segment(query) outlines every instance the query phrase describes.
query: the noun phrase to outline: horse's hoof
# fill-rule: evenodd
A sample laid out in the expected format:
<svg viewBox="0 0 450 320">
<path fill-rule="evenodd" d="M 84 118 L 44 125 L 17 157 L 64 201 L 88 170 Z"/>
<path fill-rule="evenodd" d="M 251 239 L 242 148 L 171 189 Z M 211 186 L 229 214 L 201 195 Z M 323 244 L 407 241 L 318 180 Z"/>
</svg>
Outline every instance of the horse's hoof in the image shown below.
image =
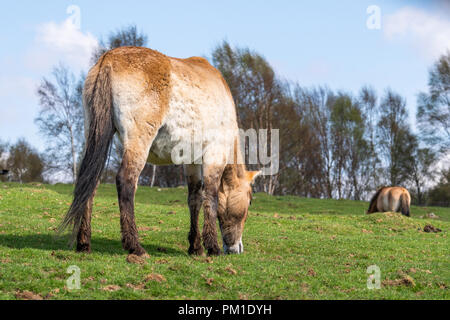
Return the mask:
<svg viewBox="0 0 450 320">
<path fill-rule="evenodd" d="M 91 248 L 89 244 L 77 244 L 77 246 L 76 251 L 80 253 L 91 253 Z"/>
<path fill-rule="evenodd" d="M 129 251 L 130 255 L 134 255 L 144 258 L 148 258 L 150 257 L 145 250 L 141 247 L 138 248 L 134 250 L 131 250 Z"/>
<path fill-rule="evenodd" d="M 204 252 L 203 247 L 200 246 L 199 248 L 195 248 L 191 247 L 189 248 L 188 253 L 190 255 L 202 256 Z"/>
<path fill-rule="evenodd" d="M 210 248 L 209 250 L 208 248 L 208 252 L 207 255 L 210 256 L 218 256 L 222 253 L 221 252 L 219 248 Z"/>
</svg>

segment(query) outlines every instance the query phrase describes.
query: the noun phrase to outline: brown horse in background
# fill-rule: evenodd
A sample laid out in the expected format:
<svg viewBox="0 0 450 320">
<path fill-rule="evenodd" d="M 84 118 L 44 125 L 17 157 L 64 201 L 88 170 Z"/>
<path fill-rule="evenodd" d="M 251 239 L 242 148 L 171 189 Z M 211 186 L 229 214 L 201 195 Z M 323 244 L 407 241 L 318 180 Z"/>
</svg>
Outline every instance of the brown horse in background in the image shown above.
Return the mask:
<svg viewBox="0 0 450 320">
<path fill-rule="evenodd" d="M 410 217 L 410 207 L 411 197 L 407 189 L 400 187 L 381 187 L 372 198 L 370 202 L 369 208 L 367 214 L 378 212 L 400 212 L 404 215 Z"/>
</svg>

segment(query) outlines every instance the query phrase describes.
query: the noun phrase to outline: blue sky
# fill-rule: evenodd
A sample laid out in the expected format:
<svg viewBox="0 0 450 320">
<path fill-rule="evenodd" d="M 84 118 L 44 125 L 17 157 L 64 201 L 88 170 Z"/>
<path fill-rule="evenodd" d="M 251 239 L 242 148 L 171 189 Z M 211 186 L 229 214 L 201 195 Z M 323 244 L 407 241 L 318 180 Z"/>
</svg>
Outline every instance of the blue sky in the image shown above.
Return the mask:
<svg viewBox="0 0 450 320">
<path fill-rule="evenodd" d="M 169 1 L 73 1 L 19 1 L 3 3 L 0 14 L 0 40 L 2 44 L 0 51 L 0 139 L 13 142 L 20 137 L 24 137 L 40 150 L 44 150 L 45 144 L 33 121 L 38 111 L 36 88 L 42 76 L 48 76 L 52 66 L 61 61 L 77 72 L 86 69 L 90 51 L 98 39 L 123 26 L 134 24 L 149 37 L 149 47 L 175 57 L 207 56 L 218 43 L 225 39 L 237 46 L 247 46 L 264 55 L 283 78 L 297 82 L 302 86 L 327 85 L 332 89 L 350 91 L 356 94 L 362 85 L 372 85 L 381 95 L 386 87 L 390 87 L 406 97 L 413 127 L 417 93 L 427 89 L 428 70 L 438 56 L 450 48 L 450 7 L 446 1 L 417 1 L 413 0 L 383 1 L 353 1 L 285 1 Z M 366 11 L 371 4 L 381 9 L 381 29 L 367 29 L 366 22 L 370 15 Z M 73 19 L 74 15 L 66 13 L 70 4 L 80 7 L 80 20 Z M 80 30 L 75 24 L 80 21 Z"/>
</svg>

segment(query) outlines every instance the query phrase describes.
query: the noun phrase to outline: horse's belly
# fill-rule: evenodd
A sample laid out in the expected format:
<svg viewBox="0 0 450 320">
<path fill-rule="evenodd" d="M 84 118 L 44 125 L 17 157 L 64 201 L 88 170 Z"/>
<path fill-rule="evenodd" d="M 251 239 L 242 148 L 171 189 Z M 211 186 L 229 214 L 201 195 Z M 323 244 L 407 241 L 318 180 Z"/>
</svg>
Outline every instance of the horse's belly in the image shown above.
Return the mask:
<svg viewBox="0 0 450 320">
<path fill-rule="evenodd" d="M 166 126 L 162 126 L 159 131 L 152 144 L 147 161 L 150 163 L 157 165 L 170 165 L 174 164 L 172 157 L 172 151 L 177 145 L 181 143 L 180 139 L 177 139 L 168 131 Z"/>
<path fill-rule="evenodd" d="M 160 128 L 157 135 L 153 141 L 147 161 L 153 164 L 158 165 L 187 164 L 201 164 L 206 156 L 209 162 L 213 158 L 221 161 L 225 161 L 231 150 L 236 132 L 236 130 L 225 130 L 224 128 L 212 130 L 205 129 L 200 122 L 196 125 L 182 127 L 178 123 L 169 121 Z"/>
<path fill-rule="evenodd" d="M 198 147 L 195 151 L 193 145 L 198 140 L 195 136 L 195 133 L 193 129 L 181 128 L 176 124 L 170 123 L 165 123 L 160 129 L 151 146 L 148 158 L 148 162 L 157 165 L 166 165 L 196 163 L 202 158 L 202 147 Z M 198 141 L 201 145 L 204 142 L 200 140 Z"/>
</svg>

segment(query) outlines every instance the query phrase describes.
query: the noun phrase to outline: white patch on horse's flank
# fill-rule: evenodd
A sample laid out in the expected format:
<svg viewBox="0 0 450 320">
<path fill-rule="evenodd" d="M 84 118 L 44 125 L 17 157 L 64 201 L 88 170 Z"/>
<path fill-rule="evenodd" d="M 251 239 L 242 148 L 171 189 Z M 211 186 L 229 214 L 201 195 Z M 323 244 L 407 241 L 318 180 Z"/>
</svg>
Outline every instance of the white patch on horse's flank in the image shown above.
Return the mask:
<svg viewBox="0 0 450 320">
<path fill-rule="evenodd" d="M 202 144 L 203 156 L 203 162 L 210 163 L 217 161 L 223 163 L 228 160 L 229 148 L 233 140 L 231 132 L 236 136 L 238 132 L 234 102 L 228 93 L 220 78 L 210 81 L 204 86 L 200 86 L 182 73 L 176 72 L 183 62 L 172 59 L 173 68 L 171 74 L 171 91 L 169 97 L 169 107 L 168 112 L 163 121 L 162 126 L 153 142 L 150 152 L 150 160 L 159 164 L 173 164 L 172 152 L 177 145 L 191 145 L 195 134 Z M 193 163 L 201 159 L 190 158 Z M 208 131 L 214 132 L 219 134 L 208 134 Z"/>
<path fill-rule="evenodd" d="M 155 109 L 159 108 L 157 104 L 157 98 L 153 92 L 152 93 L 144 92 L 145 88 L 142 84 L 145 82 L 145 75 L 135 72 L 124 75 L 122 74 L 114 78 L 114 73 L 113 72 L 112 86 L 113 106 L 114 124 L 125 147 L 128 143 L 129 139 L 137 133 L 132 131 L 137 129 L 135 115 L 138 114 L 144 119 L 146 113 L 150 113 Z"/>
<path fill-rule="evenodd" d="M 385 209 L 390 210 L 388 209 L 390 204 L 389 203 L 389 198 L 387 197 L 383 197 L 383 208 L 380 208 L 380 210 L 387 210 Z"/>
</svg>

